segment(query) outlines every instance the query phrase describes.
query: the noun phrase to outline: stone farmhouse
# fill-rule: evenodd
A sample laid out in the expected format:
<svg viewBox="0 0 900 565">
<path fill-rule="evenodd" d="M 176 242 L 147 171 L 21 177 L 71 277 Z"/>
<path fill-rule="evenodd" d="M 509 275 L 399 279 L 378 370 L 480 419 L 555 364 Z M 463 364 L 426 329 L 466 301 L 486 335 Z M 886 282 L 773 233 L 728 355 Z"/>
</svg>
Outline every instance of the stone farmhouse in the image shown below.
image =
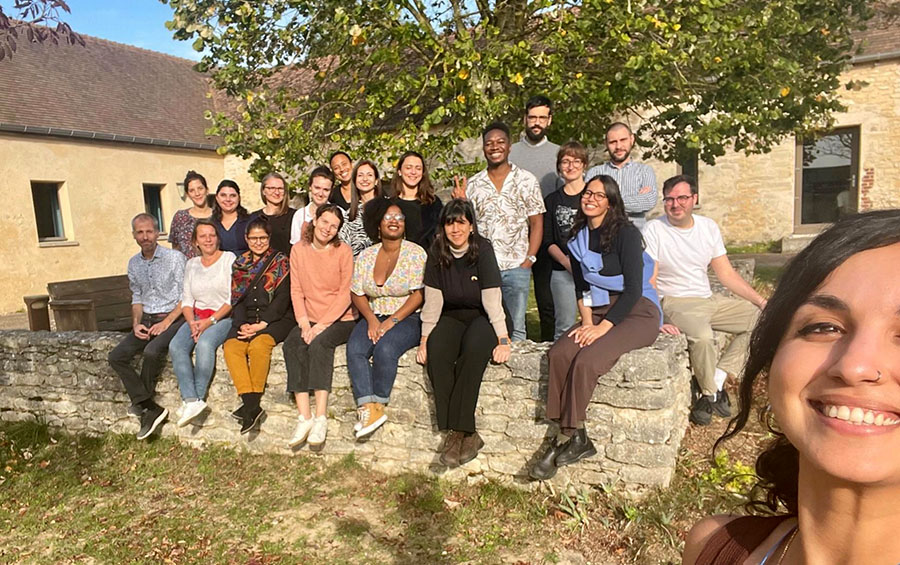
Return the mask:
<svg viewBox="0 0 900 565">
<path fill-rule="evenodd" d="M 86 47 L 60 47 L 21 43 L 13 58 L 0 62 L 0 225 L 5 233 L 0 249 L 6 267 L 0 275 L 0 314 L 23 309 L 25 294 L 44 294 L 48 282 L 124 273 L 128 258 L 137 251 L 131 238 L 129 220 L 143 210 L 159 218 L 164 235 L 174 212 L 189 205 L 180 182 L 189 168 L 205 175 L 212 189 L 224 177 L 238 181 L 247 209 L 259 208 L 259 193 L 243 159 L 217 152 L 221 140 L 206 135 L 206 112 L 216 110 L 220 98 L 213 96 L 206 78 L 193 70 L 191 61 L 87 36 Z M 699 177 L 702 212 L 721 224 L 727 242 L 742 243 L 783 240 L 785 250 L 795 249 L 843 213 L 900 206 L 900 92 L 900 21 L 861 33 L 862 49 L 843 79 L 868 82 L 865 88 L 840 93 L 849 110 L 837 117 L 837 128 L 816 139 L 788 138 L 766 155 L 727 154 L 713 166 L 695 163 L 653 163 L 659 181 L 682 170 Z"/>
</svg>

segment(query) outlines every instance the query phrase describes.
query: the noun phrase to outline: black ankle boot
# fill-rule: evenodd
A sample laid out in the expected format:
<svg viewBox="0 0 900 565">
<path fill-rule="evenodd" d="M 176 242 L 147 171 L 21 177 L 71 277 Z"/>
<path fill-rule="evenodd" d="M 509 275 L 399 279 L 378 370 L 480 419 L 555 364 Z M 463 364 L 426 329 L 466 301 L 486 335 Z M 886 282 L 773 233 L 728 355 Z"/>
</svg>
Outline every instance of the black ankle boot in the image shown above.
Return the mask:
<svg viewBox="0 0 900 565">
<path fill-rule="evenodd" d="M 596 450 L 593 444 L 586 434 L 586 428 L 577 429 L 575 433 L 560 451 L 555 460 L 555 465 L 558 467 L 569 465 L 582 459 L 596 455 Z"/>
<path fill-rule="evenodd" d="M 557 466 L 555 460 L 563 447 L 557 443 L 556 438 L 552 438 L 547 448 L 538 460 L 532 467 L 529 472 L 530 477 L 537 480 L 548 480 L 555 476 L 557 470 Z"/>
</svg>

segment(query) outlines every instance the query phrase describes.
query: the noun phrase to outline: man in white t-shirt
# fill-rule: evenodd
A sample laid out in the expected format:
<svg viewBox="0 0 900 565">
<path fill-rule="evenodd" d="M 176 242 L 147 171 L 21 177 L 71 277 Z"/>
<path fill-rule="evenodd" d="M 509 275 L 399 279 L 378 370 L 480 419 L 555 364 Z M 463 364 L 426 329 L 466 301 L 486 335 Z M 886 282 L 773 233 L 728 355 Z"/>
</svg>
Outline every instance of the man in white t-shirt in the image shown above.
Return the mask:
<svg viewBox="0 0 900 565">
<path fill-rule="evenodd" d="M 682 174 L 668 179 L 663 185 L 663 199 L 665 216 L 648 222 L 642 231 L 648 253 L 656 262 L 656 284 L 661 300 L 665 321 L 661 331 L 672 334 L 684 333 L 688 340 L 691 365 L 701 393 L 694 398 L 689 419 L 697 425 L 709 425 L 713 412 L 723 417 L 730 417 L 730 401 L 723 387 L 728 375 L 735 376 L 740 372 L 748 349 L 750 332 L 766 302 L 733 268 L 727 257 L 719 226 L 712 220 L 692 213 L 697 201 L 697 187 L 693 179 Z M 721 358 L 717 360 L 713 330 L 732 333 L 735 337 Z M 712 293 L 706 271 L 710 266 L 725 287 L 740 298 L 734 298 Z"/>
</svg>

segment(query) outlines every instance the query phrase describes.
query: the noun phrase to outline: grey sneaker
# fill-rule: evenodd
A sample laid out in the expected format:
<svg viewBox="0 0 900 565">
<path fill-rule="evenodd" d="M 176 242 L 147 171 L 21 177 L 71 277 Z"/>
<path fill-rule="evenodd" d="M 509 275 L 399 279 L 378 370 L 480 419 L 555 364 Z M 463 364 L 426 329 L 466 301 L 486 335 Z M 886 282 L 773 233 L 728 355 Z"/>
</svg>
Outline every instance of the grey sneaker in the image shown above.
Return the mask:
<svg viewBox="0 0 900 565">
<path fill-rule="evenodd" d="M 141 427 L 136 437 L 140 440 L 146 439 L 164 422 L 168 415 L 168 410 L 158 405 L 154 406 L 145 410 L 141 418 Z"/>
</svg>

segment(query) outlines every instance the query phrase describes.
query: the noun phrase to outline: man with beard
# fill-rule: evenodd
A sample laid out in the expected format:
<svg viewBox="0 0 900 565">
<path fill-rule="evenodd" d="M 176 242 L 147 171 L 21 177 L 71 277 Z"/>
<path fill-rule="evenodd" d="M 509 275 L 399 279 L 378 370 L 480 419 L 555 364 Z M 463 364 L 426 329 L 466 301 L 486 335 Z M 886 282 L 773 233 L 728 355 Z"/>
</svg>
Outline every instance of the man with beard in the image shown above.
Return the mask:
<svg viewBox="0 0 900 565">
<path fill-rule="evenodd" d="M 546 138 L 546 131 L 552 121 L 552 101 L 545 96 L 537 95 L 526 101 L 524 123 L 525 129 L 519 141 L 512 145 L 509 157 L 510 162 L 534 174 L 537 178 L 544 198 L 558 189 L 562 184 L 557 172 L 556 165 L 559 146 Z M 537 260 L 532 268 L 536 301 L 539 314 L 542 341 L 552 341 L 554 334 L 554 312 L 550 281 L 552 270 L 552 261 L 547 252 L 546 247 L 542 245 L 537 254 Z"/>
<path fill-rule="evenodd" d="M 136 439 L 143 440 L 150 436 L 168 416 L 168 410 L 154 402 L 156 380 L 165 366 L 169 343 L 184 321 L 181 304 L 186 256 L 180 252 L 158 245 L 159 228 L 156 218 L 143 212 L 132 219 L 132 236 L 142 251 L 129 259 L 127 272 L 132 298 L 132 330 L 108 355 L 109 364 L 120 378 L 131 400 L 130 412 L 140 418 L 140 428 Z M 139 375 L 135 370 L 131 361 L 138 353 L 143 356 Z"/>
<path fill-rule="evenodd" d="M 635 140 L 633 133 L 627 123 L 617 122 L 609 126 L 606 133 L 606 146 L 610 157 L 609 161 L 590 169 L 585 177 L 587 181 L 598 175 L 608 175 L 617 181 L 625 206 L 625 210 L 629 218 L 639 229 L 646 224 L 646 213 L 655 206 L 658 196 L 655 174 L 651 166 L 633 161 L 630 156 Z"/>
<path fill-rule="evenodd" d="M 535 175 L 509 162 L 511 144 L 509 128 L 501 122 L 494 122 L 487 126 L 482 133 L 483 151 L 488 167 L 470 179 L 456 178 L 453 197 L 467 199 L 473 204 L 479 234 L 491 240 L 501 274 L 501 291 L 504 303 L 510 315 L 512 341 L 526 340 L 525 316 L 532 268 L 543 236 L 543 214 L 545 210 L 540 187 Z"/>
</svg>

